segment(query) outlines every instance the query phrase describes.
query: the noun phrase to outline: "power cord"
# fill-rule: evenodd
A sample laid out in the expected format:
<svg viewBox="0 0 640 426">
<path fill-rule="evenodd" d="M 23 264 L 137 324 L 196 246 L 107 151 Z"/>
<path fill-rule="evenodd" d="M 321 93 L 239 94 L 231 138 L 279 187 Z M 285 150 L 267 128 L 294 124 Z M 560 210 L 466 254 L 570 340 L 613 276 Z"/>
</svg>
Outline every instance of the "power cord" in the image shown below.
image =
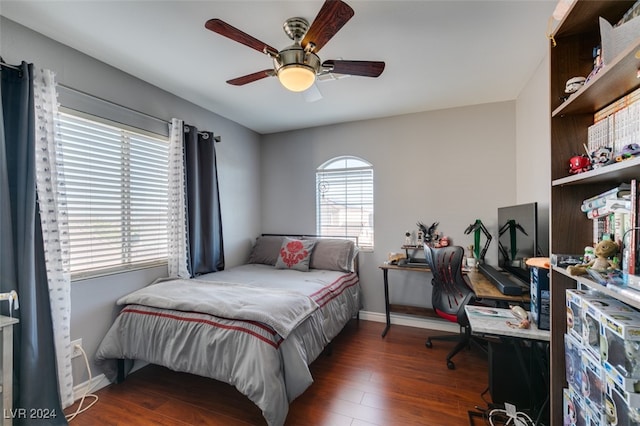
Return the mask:
<svg viewBox="0 0 640 426">
<path fill-rule="evenodd" d="M 79 404 L 75 412 L 71 414 L 66 416 L 68 422 L 72 421 L 77 415 L 82 413 L 86 411 L 98 402 L 98 396 L 89 392 L 92 390 L 92 376 L 91 371 L 86 353 L 80 345 L 77 345 L 73 348 L 79 350 L 82 354 L 88 374 L 89 378 L 85 391 L 83 395 L 80 400 Z M 83 408 L 83 405 L 87 397 L 94 399 L 89 405 Z"/>
<path fill-rule="evenodd" d="M 535 426 L 535 424 L 531 418 L 525 413 L 521 412 L 515 412 L 515 409 L 511 410 L 498 409 L 494 409 L 489 412 L 488 419 L 491 426 L 495 426 L 494 419 L 500 421 L 502 425 L 507 426 L 507 425 L 522 426 Z"/>
</svg>

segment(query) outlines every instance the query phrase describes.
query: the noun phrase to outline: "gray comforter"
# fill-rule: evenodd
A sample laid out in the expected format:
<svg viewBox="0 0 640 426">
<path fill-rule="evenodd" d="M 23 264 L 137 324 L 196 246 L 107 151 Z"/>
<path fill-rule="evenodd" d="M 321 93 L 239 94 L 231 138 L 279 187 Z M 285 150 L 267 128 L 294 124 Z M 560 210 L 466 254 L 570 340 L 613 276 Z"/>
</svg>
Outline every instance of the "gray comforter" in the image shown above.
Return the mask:
<svg viewBox="0 0 640 426">
<path fill-rule="evenodd" d="M 283 338 L 287 338 L 293 329 L 318 308 L 318 304 L 309 296 L 295 291 L 261 287 L 224 282 L 214 282 L 194 279 L 190 280 L 176 279 L 151 285 L 134 292 L 118 300 L 117 305 L 135 304 L 159 308 L 206 313 L 223 318 L 261 322 L 272 328 Z"/>
<path fill-rule="evenodd" d="M 328 343 L 360 309 L 358 280 L 356 275 L 330 271 L 302 272 L 276 269 L 263 265 L 246 265 L 226 271 L 207 275 L 194 280 L 173 280 L 151 285 L 122 298 L 117 302 L 125 306 L 98 348 L 96 362 L 111 381 L 116 377 L 115 359 L 139 359 L 173 369 L 213 378 L 233 385 L 259 407 L 268 425 L 283 425 L 286 418 L 289 403 L 303 392 L 313 381 L 308 366 L 321 352 Z"/>
</svg>

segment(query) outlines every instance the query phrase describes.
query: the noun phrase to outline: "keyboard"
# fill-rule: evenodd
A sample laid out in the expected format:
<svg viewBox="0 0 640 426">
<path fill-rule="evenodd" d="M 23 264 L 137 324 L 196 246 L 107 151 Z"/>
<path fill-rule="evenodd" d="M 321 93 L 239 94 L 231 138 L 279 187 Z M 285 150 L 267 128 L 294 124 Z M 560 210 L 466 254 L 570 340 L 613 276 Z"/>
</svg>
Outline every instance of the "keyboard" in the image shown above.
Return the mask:
<svg viewBox="0 0 640 426">
<path fill-rule="evenodd" d="M 490 280 L 502 294 L 514 296 L 519 296 L 528 291 L 528 287 L 518 279 L 496 269 L 490 265 L 482 263 L 478 265 L 478 267 L 482 274 Z"/>
<path fill-rule="evenodd" d="M 398 266 L 409 267 L 424 268 L 429 266 L 426 260 L 427 259 L 419 258 L 411 258 L 407 259 L 402 259 L 398 262 Z"/>
</svg>

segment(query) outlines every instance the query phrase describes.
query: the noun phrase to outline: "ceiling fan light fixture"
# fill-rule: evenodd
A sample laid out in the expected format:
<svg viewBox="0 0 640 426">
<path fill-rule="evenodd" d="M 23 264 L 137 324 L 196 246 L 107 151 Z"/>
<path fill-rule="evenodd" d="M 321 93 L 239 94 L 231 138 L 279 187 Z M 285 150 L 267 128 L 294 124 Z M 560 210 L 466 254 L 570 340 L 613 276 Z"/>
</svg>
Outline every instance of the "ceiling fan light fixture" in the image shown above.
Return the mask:
<svg viewBox="0 0 640 426">
<path fill-rule="evenodd" d="M 278 69 L 277 75 L 280 82 L 286 89 L 295 92 L 301 92 L 306 90 L 315 83 L 316 73 L 314 69 L 304 64 L 289 64 Z"/>
</svg>

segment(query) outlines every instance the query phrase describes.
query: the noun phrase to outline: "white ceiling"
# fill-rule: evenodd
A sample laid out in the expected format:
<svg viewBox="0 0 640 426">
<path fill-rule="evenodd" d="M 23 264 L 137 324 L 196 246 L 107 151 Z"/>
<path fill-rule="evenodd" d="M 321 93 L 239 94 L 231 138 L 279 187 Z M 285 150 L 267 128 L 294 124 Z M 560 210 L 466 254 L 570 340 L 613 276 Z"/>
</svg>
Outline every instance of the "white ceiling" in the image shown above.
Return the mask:
<svg viewBox="0 0 640 426">
<path fill-rule="evenodd" d="M 379 78 L 351 77 L 316 83 L 323 99 L 309 103 L 303 94 L 286 91 L 275 78 L 267 78 L 239 87 L 228 85 L 226 80 L 269 68 L 272 60 L 261 53 L 205 29 L 207 19 L 217 17 L 271 46 L 281 49 L 291 44 L 281 27 L 288 17 L 301 16 L 312 22 L 324 0 L 286 1 L 255 0 L 225 1 L 148 0 L 36 1 L 0 0 L 0 14 L 10 19 L 262 134 L 343 122 L 515 99 L 544 57 L 548 44 L 545 34 L 556 0 L 446 1 L 346 0 L 356 14 L 319 52 L 320 59 L 380 60 L 386 62 L 386 69 Z"/>
</svg>

